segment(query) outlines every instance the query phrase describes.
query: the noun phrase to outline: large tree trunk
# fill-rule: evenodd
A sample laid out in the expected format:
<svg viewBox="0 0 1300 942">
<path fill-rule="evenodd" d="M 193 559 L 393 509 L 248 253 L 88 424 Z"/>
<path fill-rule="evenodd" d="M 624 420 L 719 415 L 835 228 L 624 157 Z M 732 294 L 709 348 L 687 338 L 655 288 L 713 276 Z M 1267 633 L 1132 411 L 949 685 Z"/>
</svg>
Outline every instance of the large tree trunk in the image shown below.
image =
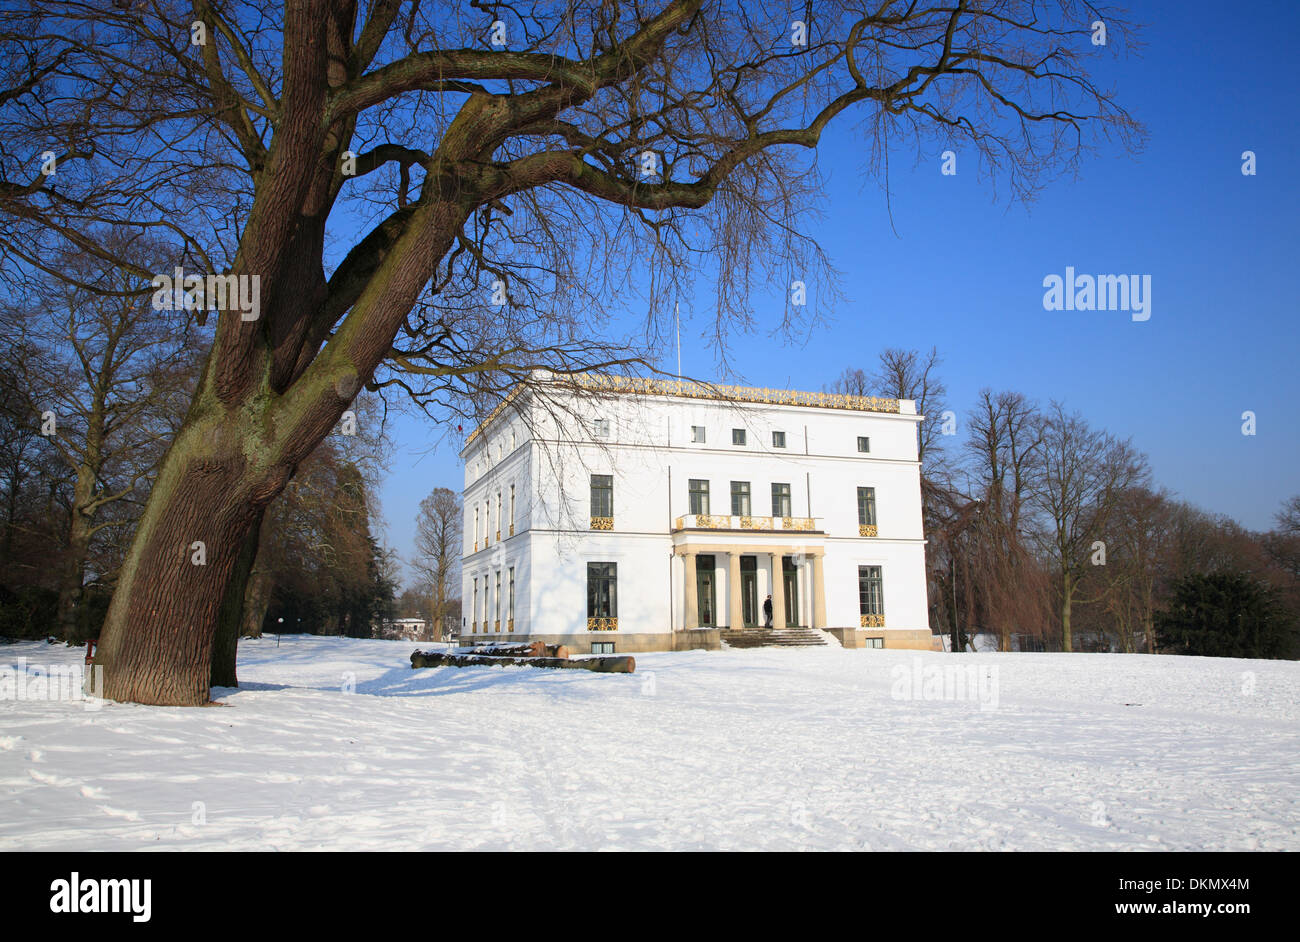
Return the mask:
<svg viewBox="0 0 1300 942">
<path fill-rule="evenodd" d="M 255 423 L 225 417 L 218 419 L 198 418 L 183 429 L 168 453 L 127 556 L 105 622 L 94 664 L 103 668 L 104 695 L 110 699 L 160 705 L 201 705 L 208 702 L 213 665 L 213 648 L 223 603 L 267 503 L 284 488 L 292 468 L 273 463 L 268 466 L 248 458 L 269 452 Z"/>
<path fill-rule="evenodd" d="M 361 295 L 343 327 L 317 352 L 317 341 L 305 343 L 293 356 L 279 356 L 261 342 L 274 341 L 282 353 L 304 338 L 326 295 L 318 260 L 324 215 L 308 226 L 296 204 L 252 213 L 240 248 L 251 260 L 243 263 L 276 290 L 263 296 L 260 342 L 248 343 L 242 331 L 257 330 L 225 312 L 222 316 L 195 400 L 164 462 L 138 526 L 107 615 L 95 664 L 103 668 L 104 694 L 109 699 L 160 705 L 202 705 L 208 703 L 219 614 L 242 555 L 268 504 L 284 490 L 295 468 L 329 433 L 388 351 L 399 325 L 432 273 L 433 259 L 442 258 L 475 204 L 472 193 L 460 202 L 440 202 L 414 211 L 411 231 L 381 258 L 372 285 L 383 285 Z M 255 234 L 261 225 L 278 236 L 263 240 Z M 283 298 L 286 308 L 277 317 L 274 298 Z M 295 260 L 288 268 L 276 260 Z"/>
<path fill-rule="evenodd" d="M 250 530 L 238 557 L 218 614 L 217 625 L 213 649 L 211 673 L 211 686 L 237 687 L 237 647 L 243 624 L 246 595 L 257 556 L 263 511 L 259 509 L 257 525 Z"/>
</svg>

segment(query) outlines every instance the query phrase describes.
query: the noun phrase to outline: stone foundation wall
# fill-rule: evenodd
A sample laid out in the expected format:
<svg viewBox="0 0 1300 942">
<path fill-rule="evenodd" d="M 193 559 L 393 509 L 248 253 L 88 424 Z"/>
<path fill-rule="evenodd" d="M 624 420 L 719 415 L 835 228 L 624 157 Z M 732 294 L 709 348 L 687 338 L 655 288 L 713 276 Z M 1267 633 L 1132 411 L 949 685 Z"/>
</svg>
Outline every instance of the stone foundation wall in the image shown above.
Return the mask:
<svg viewBox="0 0 1300 942">
<path fill-rule="evenodd" d="M 907 630 L 848 628 L 829 628 L 825 630 L 836 637 L 844 648 L 860 648 L 867 647 L 867 638 L 883 638 L 884 647 L 890 649 L 928 650 L 942 650 L 941 640 L 926 629 Z"/>
</svg>

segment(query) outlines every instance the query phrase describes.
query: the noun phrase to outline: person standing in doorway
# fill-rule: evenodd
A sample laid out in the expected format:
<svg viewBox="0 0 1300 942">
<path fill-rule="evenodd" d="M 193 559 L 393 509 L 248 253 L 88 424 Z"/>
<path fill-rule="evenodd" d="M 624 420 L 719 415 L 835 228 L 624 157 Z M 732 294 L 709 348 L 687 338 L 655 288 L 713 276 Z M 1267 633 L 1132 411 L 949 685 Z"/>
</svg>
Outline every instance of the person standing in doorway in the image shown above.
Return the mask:
<svg viewBox="0 0 1300 942">
<path fill-rule="evenodd" d="M 771 595 L 768 595 L 763 605 L 764 627 L 770 629 L 773 624 L 773 605 Z"/>
</svg>

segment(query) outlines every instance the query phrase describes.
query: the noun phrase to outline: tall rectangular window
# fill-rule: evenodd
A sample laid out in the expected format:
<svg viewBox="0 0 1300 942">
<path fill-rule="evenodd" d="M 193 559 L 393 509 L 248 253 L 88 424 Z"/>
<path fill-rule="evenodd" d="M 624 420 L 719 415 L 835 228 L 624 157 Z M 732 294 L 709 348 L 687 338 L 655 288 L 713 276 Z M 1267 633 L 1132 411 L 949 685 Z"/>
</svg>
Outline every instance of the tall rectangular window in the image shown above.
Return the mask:
<svg viewBox="0 0 1300 942">
<path fill-rule="evenodd" d="M 786 448 L 786 433 L 783 431 L 772 431 L 772 444 L 773 448 Z"/>
<path fill-rule="evenodd" d="M 502 493 L 498 491 L 497 496 L 496 511 L 496 528 L 497 539 L 501 538 L 503 510 L 503 500 Z"/>
<path fill-rule="evenodd" d="M 473 590 L 472 591 L 472 606 L 470 612 L 472 633 L 477 633 L 478 601 L 478 580 L 476 576 L 472 581 Z"/>
<path fill-rule="evenodd" d="M 516 606 L 515 569 L 513 566 L 508 569 L 508 589 L 509 593 L 508 610 L 508 617 L 511 623 L 515 620 Z"/>
<path fill-rule="evenodd" d="M 746 430 L 742 428 L 732 429 L 732 444 L 742 446 L 746 444 Z"/>
<path fill-rule="evenodd" d="M 494 616 L 497 629 L 499 630 L 501 613 L 501 585 L 502 577 L 499 569 L 495 574 Z"/>
<path fill-rule="evenodd" d="M 691 426 L 692 440 L 693 443 L 706 443 L 706 429 L 702 426 Z"/>
<path fill-rule="evenodd" d="M 859 526 L 876 526 L 876 511 L 874 487 L 857 487 L 857 494 Z"/>
<path fill-rule="evenodd" d="M 882 571 L 880 566 L 858 566 L 860 611 L 861 615 L 884 616 Z"/>
<path fill-rule="evenodd" d="M 859 436 L 857 439 L 857 451 L 861 453 L 870 453 L 870 441 L 869 437 L 863 436 Z"/>
<path fill-rule="evenodd" d="M 689 479 L 689 513 L 695 515 L 708 515 L 710 511 L 710 481 L 703 479 Z"/>
<path fill-rule="evenodd" d="M 613 562 L 588 562 L 587 573 L 588 618 L 617 618 L 617 564 Z"/>
<path fill-rule="evenodd" d="M 510 484 L 509 525 L 509 530 L 512 535 L 514 533 L 516 514 L 516 485 Z"/>
<path fill-rule="evenodd" d="M 741 516 L 751 516 L 750 481 L 731 481 L 731 514 Z"/>
<path fill-rule="evenodd" d="M 479 510 L 477 506 L 474 507 L 474 546 L 477 551 L 479 540 Z"/>
<path fill-rule="evenodd" d="M 772 503 L 772 517 L 791 517 L 791 492 L 789 483 L 773 483 L 771 487 Z"/>
<path fill-rule="evenodd" d="M 610 438 L 610 420 L 606 418 L 595 418 L 593 424 L 593 430 L 595 437 L 606 438 Z"/>
<path fill-rule="evenodd" d="M 592 474 L 590 480 L 590 513 L 591 517 L 608 518 L 613 518 L 613 492 L 612 475 L 604 475 Z"/>
</svg>

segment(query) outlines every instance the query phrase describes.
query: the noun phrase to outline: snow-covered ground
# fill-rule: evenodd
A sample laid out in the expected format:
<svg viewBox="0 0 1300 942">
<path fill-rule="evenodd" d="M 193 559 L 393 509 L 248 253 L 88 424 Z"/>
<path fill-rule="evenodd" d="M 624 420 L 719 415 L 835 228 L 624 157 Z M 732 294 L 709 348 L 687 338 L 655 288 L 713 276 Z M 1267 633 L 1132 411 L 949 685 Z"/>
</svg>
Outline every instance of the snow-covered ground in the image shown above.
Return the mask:
<svg viewBox="0 0 1300 942">
<path fill-rule="evenodd" d="M 837 648 L 640 654 L 634 676 L 513 668 L 409 669 L 411 643 L 288 636 L 240 644 L 240 688 L 214 691 L 222 707 L 187 709 L 22 700 L 0 702 L 0 849 L 989 849 L 1300 849 L 1300 663 L 1120 655 L 996 654 L 960 655 Z M 26 642 L 0 647 L 0 665 L 79 663 L 80 649 Z M 935 670 L 959 663 L 979 668 L 963 700 L 935 699 Z"/>
</svg>

